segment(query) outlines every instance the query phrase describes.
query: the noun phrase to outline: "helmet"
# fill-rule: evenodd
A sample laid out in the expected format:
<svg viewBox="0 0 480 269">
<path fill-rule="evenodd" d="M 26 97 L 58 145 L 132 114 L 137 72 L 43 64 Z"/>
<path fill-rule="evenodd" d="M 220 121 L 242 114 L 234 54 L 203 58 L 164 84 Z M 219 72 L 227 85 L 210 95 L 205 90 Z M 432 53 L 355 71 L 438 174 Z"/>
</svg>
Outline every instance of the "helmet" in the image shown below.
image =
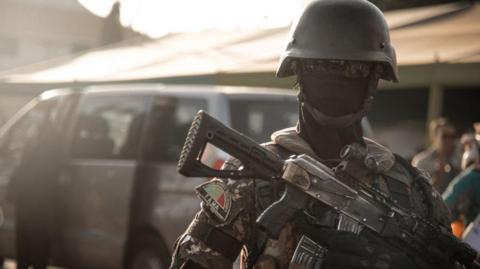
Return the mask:
<svg viewBox="0 0 480 269">
<path fill-rule="evenodd" d="M 318 59 L 374 62 L 381 63 L 385 70 L 380 78 L 397 82 L 398 80 L 395 51 L 390 41 L 388 26 L 382 12 L 373 4 L 365 0 L 313 0 L 306 8 L 297 22 L 292 25 L 289 36 L 289 41 L 285 50 L 281 57 L 276 77 L 285 77 L 293 75 L 292 59 Z"/>
</svg>

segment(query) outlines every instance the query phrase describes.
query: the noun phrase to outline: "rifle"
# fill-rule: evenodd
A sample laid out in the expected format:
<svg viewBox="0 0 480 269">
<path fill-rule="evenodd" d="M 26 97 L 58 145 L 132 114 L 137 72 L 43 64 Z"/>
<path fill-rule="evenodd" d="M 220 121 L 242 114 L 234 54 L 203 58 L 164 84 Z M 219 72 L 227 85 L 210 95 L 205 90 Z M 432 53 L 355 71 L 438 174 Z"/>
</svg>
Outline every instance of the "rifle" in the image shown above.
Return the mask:
<svg viewBox="0 0 480 269">
<path fill-rule="evenodd" d="M 187 177 L 212 177 L 238 179 L 254 178 L 265 180 L 281 180 L 287 184 L 282 198 L 270 206 L 257 218 L 257 225 L 272 238 L 278 238 L 281 229 L 300 211 L 304 210 L 308 199 L 314 199 L 336 210 L 340 216 L 338 229 L 358 233 L 365 228 L 388 240 L 403 249 L 424 254 L 423 259 L 439 262 L 447 263 L 450 256 L 467 268 L 480 268 L 475 261 L 477 253 L 473 248 L 454 237 L 447 228 L 429 221 L 399 206 L 386 195 L 375 189 L 365 185 L 355 189 L 348 182 L 360 182 L 366 171 L 374 171 L 376 167 L 375 162 L 361 151 L 361 147 L 350 146 L 343 150 L 341 156 L 343 160 L 334 170 L 307 155 L 292 156 L 285 160 L 261 146 L 250 138 L 226 126 L 203 111 L 199 111 L 193 121 L 180 156 L 177 168 L 178 172 Z M 216 170 L 202 163 L 201 158 L 208 143 L 215 146 L 240 161 L 242 165 L 241 170 Z M 359 169 L 362 165 L 368 169 Z"/>
</svg>

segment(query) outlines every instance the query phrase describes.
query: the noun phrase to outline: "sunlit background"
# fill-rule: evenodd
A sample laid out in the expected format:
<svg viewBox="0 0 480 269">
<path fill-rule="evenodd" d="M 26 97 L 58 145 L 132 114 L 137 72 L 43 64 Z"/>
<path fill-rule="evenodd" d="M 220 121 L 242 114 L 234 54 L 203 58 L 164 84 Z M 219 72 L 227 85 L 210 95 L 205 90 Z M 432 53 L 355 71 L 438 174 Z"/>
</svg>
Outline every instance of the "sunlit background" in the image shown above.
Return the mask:
<svg viewBox="0 0 480 269">
<path fill-rule="evenodd" d="M 73 233 L 61 231 L 54 259 L 71 259 L 64 264 L 74 264 L 76 257 L 89 265 L 75 268 L 120 268 L 126 245 L 140 249 L 143 232 L 131 233 L 126 224 L 143 223 L 143 219 L 128 215 L 137 201 L 153 202 L 159 190 L 161 207 L 150 205 L 137 207 L 147 210 L 140 215 L 152 209 L 161 229 L 156 240 L 171 246 L 198 206 L 198 200 L 191 191 L 200 181 L 177 181 L 176 163 L 191 119 L 197 110 L 210 108 L 226 120 L 231 113 L 232 126 L 259 141 L 267 141 L 272 130 L 294 125 L 297 118 L 296 94 L 291 89 L 295 82 L 293 77 L 280 79 L 275 77 L 280 54 L 288 40 L 289 26 L 308 0 L 0 0 L 0 125 L 6 126 L 0 132 L 0 263 L 3 257 L 13 257 L 13 205 L 5 200 L 7 185 L 26 142 L 38 140 L 38 133 L 44 132 L 44 121 L 54 115 L 62 122 L 62 138 L 59 143 L 69 150 L 65 168 L 72 177 L 59 178 L 61 197 L 58 206 L 67 208 L 59 216 L 68 220 L 57 223 Z M 365 125 L 365 133 L 407 159 L 429 146 L 427 131 L 429 122 L 439 117 L 449 117 L 453 122 L 459 135 L 472 129 L 472 123 L 480 120 L 480 22 L 480 1 L 466 0 L 368 0 L 383 10 L 390 29 L 390 37 L 397 53 L 400 82 L 396 84 L 382 81 Z M 224 103 L 211 102 L 206 100 L 222 89 L 237 97 L 235 86 L 242 86 L 256 94 L 265 91 L 278 98 L 276 103 L 257 103 L 258 95 L 248 95 L 246 99 L 231 100 L 211 98 Z M 17 119 L 13 115 L 35 96 L 48 97 L 61 93 L 56 89 L 66 89 L 73 94 L 44 101 Z M 224 157 L 210 153 L 208 162 L 221 165 Z M 168 91 L 168 98 L 150 97 L 150 87 L 156 92 Z M 95 95 L 102 87 L 111 88 L 113 95 Z M 33 174 L 31 186 L 40 187 L 38 174 Z M 77 155 L 87 148 L 96 154 Z M 131 256 L 151 258 L 140 251 Z M 14 268 L 14 261 L 8 261 L 5 268 Z M 88 89 L 92 90 L 80 98 L 77 94 Z M 194 97 L 184 94 L 193 89 Z M 159 154 L 152 157 L 147 149 Z M 136 146 L 146 151 L 138 154 Z M 163 153 L 169 160 L 159 160 Z M 152 258 L 163 258 L 163 253 L 158 254 Z M 35 212 L 41 212 L 34 202 Z M 146 190 L 136 197 L 135 192 Z M 157 138 L 144 142 L 151 136 Z"/>
<path fill-rule="evenodd" d="M 198 31 L 208 29 L 220 29 L 224 30 L 247 29 L 266 27 L 278 27 L 290 24 L 294 16 L 302 7 L 306 0 L 265 0 L 261 1 L 255 0 L 245 0 L 241 1 L 231 0 L 206 0 L 198 1 L 186 0 L 166 1 L 144 0 L 120 0 L 120 20 L 123 26 L 129 26 L 138 31 L 147 34 L 152 37 L 159 37 L 171 32 Z M 104 17 L 109 15 L 113 5 L 118 1 L 112 0 L 79 0 L 80 3 L 96 15 Z"/>
<path fill-rule="evenodd" d="M 22 0 L 1 0 L 0 5 L 0 71 L 8 70 L 0 80 L 3 95 L 0 99 L 0 123 L 4 122 L 24 103 L 42 90 L 82 82 L 148 81 L 186 83 L 221 85 L 260 86 L 290 88 L 292 81 L 275 79 L 274 72 L 288 34 L 288 27 L 309 0 L 202 0 Z M 395 146 L 403 154 L 410 155 L 424 144 L 425 122 L 435 117 L 452 113 L 461 121 L 462 129 L 467 127 L 474 111 L 459 112 L 453 100 L 473 100 L 477 92 L 469 88 L 477 86 L 476 75 L 467 75 L 475 71 L 479 49 L 478 3 L 466 1 L 440 0 L 370 0 L 385 12 L 391 31 L 392 40 L 397 51 L 401 84 L 381 84 L 381 88 L 402 89 L 398 91 L 380 91 L 370 117 L 378 135 L 388 144 L 398 144 L 399 139 L 391 134 L 392 126 L 404 122 L 414 130 L 402 135 L 416 134 L 414 146 Z M 384 101 L 393 97 L 404 99 L 392 114 L 382 112 L 395 109 Z M 443 92 L 447 96 L 452 88 L 466 90 L 465 94 L 444 98 L 442 94 L 429 94 Z M 454 76 L 431 75 L 441 71 Z M 418 68 L 426 68 L 419 73 Z M 421 73 L 430 75 L 417 76 Z"/>
</svg>

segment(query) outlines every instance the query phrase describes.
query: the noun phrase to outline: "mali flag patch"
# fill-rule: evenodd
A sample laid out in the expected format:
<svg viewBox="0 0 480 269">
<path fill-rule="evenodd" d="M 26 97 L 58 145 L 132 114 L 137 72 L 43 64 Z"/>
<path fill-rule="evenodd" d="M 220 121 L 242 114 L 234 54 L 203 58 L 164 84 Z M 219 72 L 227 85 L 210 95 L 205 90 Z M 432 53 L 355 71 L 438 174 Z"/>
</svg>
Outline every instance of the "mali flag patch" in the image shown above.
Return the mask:
<svg viewBox="0 0 480 269">
<path fill-rule="evenodd" d="M 231 203 L 231 199 L 230 195 L 228 191 L 226 191 L 226 187 L 224 183 L 220 181 L 211 181 L 201 185 L 196 188 L 196 192 L 201 199 L 215 215 L 224 222 L 228 218 L 230 211 Z"/>
</svg>

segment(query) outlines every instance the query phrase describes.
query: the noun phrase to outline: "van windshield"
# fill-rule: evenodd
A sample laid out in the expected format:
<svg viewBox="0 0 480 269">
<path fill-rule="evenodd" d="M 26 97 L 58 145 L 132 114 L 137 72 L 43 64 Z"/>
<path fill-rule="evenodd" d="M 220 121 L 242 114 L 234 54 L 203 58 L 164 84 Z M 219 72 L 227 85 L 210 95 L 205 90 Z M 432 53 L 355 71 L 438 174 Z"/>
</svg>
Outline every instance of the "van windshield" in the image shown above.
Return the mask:
<svg viewBox="0 0 480 269">
<path fill-rule="evenodd" d="M 232 99 L 230 100 L 231 114 L 231 122 L 234 129 L 238 130 L 256 141 L 260 143 L 270 141 L 270 135 L 275 131 L 289 127 L 295 126 L 298 118 L 297 105 L 296 101 L 293 97 L 292 99 L 269 99 L 261 100 L 263 99 L 252 100 Z"/>
</svg>

